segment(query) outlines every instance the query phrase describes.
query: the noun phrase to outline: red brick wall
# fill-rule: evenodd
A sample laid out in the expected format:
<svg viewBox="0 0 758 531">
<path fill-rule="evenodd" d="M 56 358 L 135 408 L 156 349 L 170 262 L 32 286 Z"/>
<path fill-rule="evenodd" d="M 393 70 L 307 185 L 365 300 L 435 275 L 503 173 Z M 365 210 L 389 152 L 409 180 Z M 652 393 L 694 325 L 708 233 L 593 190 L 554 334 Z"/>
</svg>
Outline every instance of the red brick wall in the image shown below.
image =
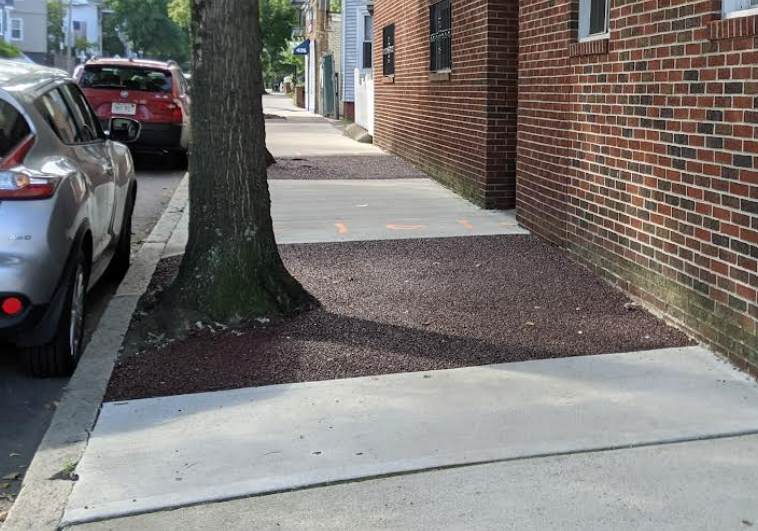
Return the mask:
<svg viewBox="0 0 758 531">
<path fill-rule="evenodd" d="M 519 120 L 517 174 L 518 217 L 529 229 L 567 247 L 624 288 L 660 308 L 753 372 L 758 368 L 758 33 L 758 16 L 722 21 L 720 0 L 611 0 L 611 35 L 609 41 L 576 45 L 578 0 L 521 0 L 520 21 Z"/>
<path fill-rule="evenodd" d="M 515 205 L 515 155 L 516 139 L 518 2 L 510 0 L 452 0 L 452 73 L 447 80 L 431 80 L 429 69 L 429 7 L 434 0 L 375 0 L 375 128 L 374 143 L 403 157 L 470 199 L 488 208 L 507 208 Z M 395 23 L 396 64 L 394 81 L 381 76 L 381 58 L 382 28 Z"/>
</svg>

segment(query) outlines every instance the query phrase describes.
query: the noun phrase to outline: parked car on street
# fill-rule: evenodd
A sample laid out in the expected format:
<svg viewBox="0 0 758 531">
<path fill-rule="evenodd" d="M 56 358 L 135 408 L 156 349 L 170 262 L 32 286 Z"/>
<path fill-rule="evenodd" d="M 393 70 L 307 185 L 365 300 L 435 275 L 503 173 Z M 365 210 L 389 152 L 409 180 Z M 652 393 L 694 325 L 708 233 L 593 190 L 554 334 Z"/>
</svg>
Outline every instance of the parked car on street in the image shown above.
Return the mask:
<svg viewBox="0 0 758 531">
<path fill-rule="evenodd" d="M 189 86 L 179 66 L 173 60 L 166 63 L 139 59 L 97 59 L 87 62 L 77 73 L 77 80 L 93 107 L 103 127 L 107 127 L 108 121 L 113 117 L 124 117 L 136 119 L 143 125 L 139 141 L 130 146 L 133 150 L 159 152 L 170 155 L 178 166 L 186 165 L 188 147 L 191 139 Z"/>
<path fill-rule="evenodd" d="M 35 376 L 62 376 L 73 371 L 81 355 L 87 290 L 105 274 L 122 275 L 130 265 L 131 222 L 137 187 L 132 159 L 127 146 L 115 140 L 127 142 L 138 139 L 140 124 L 132 119 L 114 119 L 109 125 L 110 139 L 103 131 L 90 105 L 73 79 L 64 72 L 39 66 L 0 60 L 0 338 L 18 346 L 27 369 Z"/>
</svg>

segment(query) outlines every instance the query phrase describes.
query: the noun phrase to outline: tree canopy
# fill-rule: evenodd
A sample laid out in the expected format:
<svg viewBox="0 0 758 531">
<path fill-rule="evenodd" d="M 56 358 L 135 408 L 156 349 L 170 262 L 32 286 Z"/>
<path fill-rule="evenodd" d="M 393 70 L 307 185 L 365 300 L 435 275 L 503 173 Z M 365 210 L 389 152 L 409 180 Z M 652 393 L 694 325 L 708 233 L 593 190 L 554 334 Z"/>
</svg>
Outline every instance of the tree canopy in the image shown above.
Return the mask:
<svg viewBox="0 0 758 531">
<path fill-rule="evenodd" d="M 180 26 L 169 15 L 169 0 L 107 0 L 107 5 L 113 12 L 112 16 L 115 23 L 128 38 L 134 51 L 143 53 L 145 57 L 168 60 L 173 59 L 181 63 L 187 62 L 190 54 L 190 49 L 188 29 Z"/>
<path fill-rule="evenodd" d="M 277 77 L 291 72 L 292 68 L 287 68 L 291 62 L 284 53 L 288 49 L 297 17 L 297 13 L 290 0 L 259 0 L 259 14 L 262 45 L 261 58 L 264 77 Z M 190 0 L 170 0 L 168 7 L 168 13 L 171 19 L 182 28 L 190 28 L 191 18 Z"/>
<path fill-rule="evenodd" d="M 47 32 L 48 52 L 58 53 L 61 49 L 61 45 L 64 41 L 63 16 L 61 5 L 57 0 L 50 0 L 47 4 Z"/>
</svg>

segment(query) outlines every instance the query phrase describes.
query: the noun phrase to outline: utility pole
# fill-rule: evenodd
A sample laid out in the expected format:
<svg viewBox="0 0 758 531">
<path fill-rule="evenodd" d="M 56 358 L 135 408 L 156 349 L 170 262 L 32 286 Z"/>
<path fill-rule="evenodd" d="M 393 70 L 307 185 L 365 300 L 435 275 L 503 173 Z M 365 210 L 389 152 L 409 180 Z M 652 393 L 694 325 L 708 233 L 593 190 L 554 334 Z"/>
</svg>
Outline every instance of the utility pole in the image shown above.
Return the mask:
<svg viewBox="0 0 758 531">
<path fill-rule="evenodd" d="M 68 5 L 68 27 L 66 31 L 66 67 L 69 74 L 73 73 L 72 43 L 73 13 L 72 7 L 73 5 L 73 0 L 69 0 Z"/>
</svg>

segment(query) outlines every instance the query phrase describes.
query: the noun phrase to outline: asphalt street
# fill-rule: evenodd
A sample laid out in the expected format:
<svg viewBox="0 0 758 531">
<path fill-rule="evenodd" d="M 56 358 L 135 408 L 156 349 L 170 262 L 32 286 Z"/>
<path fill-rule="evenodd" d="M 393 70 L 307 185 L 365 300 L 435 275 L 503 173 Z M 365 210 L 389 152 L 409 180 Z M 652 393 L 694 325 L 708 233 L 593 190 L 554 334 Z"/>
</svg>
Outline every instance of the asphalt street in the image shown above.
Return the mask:
<svg viewBox="0 0 758 531">
<path fill-rule="evenodd" d="M 7 344 L 0 344 L 0 454 L 0 477 L 5 478 L 0 480 L 0 514 L 9 509 L 21 485 L 25 469 L 29 464 L 54 412 L 55 408 L 68 379 L 34 379 L 25 375 L 16 356 L 16 350 Z M 166 168 L 161 158 L 144 156 L 137 159 L 138 181 L 138 195 L 133 222 L 133 248 L 136 250 L 160 217 L 183 176 L 185 172 Z M 91 334 L 117 287 L 113 282 L 96 285 L 88 295 L 87 336 Z"/>
</svg>

